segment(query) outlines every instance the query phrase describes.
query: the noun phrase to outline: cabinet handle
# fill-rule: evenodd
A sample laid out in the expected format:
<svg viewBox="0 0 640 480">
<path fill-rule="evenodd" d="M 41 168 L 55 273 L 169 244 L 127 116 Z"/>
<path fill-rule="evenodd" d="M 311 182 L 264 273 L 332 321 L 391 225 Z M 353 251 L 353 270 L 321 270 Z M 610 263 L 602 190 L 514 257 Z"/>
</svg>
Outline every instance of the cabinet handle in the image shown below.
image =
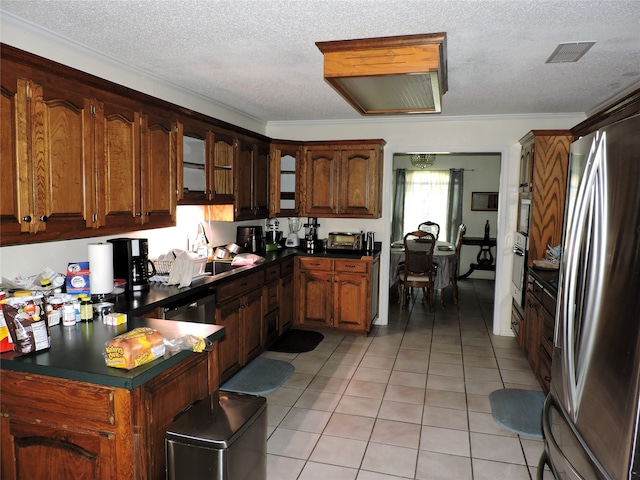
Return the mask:
<svg viewBox="0 0 640 480">
<path fill-rule="evenodd" d="M 32 217 L 29 215 L 27 215 L 23 217 L 23 221 L 27 223 L 30 223 L 32 221 Z"/>
<path fill-rule="evenodd" d="M 148 211 L 144 214 L 147 216 L 151 216 L 151 212 L 149 211 Z"/>
<path fill-rule="evenodd" d="M 344 266 L 347 268 L 356 268 L 356 265 L 352 264 L 345 264 Z"/>
<path fill-rule="evenodd" d="M 48 216 L 44 215 L 43 215 L 39 217 L 39 220 L 46 223 L 48 220 Z"/>
<path fill-rule="evenodd" d="M 551 382 L 551 377 L 547 376 L 545 376 L 544 379 L 546 382 Z"/>
<path fill-rule="evenodd" d="M 135 216 L 138 217 L 142 217 L 142 212 L 136 212 Z"/>
</svg>

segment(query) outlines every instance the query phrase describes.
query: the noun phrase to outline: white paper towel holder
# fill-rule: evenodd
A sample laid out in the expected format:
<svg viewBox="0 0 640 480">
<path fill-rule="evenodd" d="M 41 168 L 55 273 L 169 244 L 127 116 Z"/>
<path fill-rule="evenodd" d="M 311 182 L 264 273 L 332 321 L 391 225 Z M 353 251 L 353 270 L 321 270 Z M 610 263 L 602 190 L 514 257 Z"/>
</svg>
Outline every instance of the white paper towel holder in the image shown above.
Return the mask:
<svg viewBox="0 0 640 480">
<path fill-rule="evenodd" d="M 88 245 L 88 251 L 90 275 L 90 286 L 91 294 L 100 299 L 113 292 L 114 279 L 113 266 L 113 244 L 108 243 L 94 243 Z"/>
</svg>

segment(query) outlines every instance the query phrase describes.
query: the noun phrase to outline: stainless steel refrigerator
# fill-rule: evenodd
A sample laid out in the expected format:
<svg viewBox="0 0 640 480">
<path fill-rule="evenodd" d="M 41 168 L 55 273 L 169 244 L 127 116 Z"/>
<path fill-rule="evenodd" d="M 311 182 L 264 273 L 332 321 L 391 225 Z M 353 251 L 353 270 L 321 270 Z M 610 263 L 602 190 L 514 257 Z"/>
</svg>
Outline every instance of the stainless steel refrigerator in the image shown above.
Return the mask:
<svg viewBox="0 0 640 480">
<path fill-rule="evenodd" d="M 557 479 L 609 479 L 616 480 L 640 478 L 640 458 L 638 430 L 640 369 L 640 115 L 607 126 L 574 142 L 571 149 L 563 235 L 563 252 L 561 261 L 550 393 L 547 398 L 543 414 L 545 448 L 538 470 L 538 479 L 542 478 L 542 466 L 547 463 Z"/>
</svg>

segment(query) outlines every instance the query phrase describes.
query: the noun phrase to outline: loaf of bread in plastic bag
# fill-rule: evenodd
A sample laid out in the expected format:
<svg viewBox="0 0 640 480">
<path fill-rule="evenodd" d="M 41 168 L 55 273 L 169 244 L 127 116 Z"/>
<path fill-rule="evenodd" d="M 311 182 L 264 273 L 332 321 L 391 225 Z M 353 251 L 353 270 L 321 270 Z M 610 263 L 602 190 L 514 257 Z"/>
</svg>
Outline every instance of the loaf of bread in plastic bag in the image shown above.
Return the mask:
<svg viewBox="0 0 640 480">
<path fill-rule="evenodd" d="M 107 366 L 126 369 L 130 370 L 138 366 L 143 365 L 163 356 L 165 352 L 164 337 L 154 329 L 146 327 L 140 327 L 115 337 L 106 344 L 104 356 Z"/>
</svg>

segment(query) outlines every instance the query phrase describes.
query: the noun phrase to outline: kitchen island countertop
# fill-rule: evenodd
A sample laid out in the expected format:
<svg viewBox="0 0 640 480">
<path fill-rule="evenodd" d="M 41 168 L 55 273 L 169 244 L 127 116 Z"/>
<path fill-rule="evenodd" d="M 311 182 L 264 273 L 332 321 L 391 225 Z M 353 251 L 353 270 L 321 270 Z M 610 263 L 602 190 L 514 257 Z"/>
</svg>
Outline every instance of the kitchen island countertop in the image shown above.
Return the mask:
<svg viewBox="0 0 640 480">
<path fill-rule="evenodd" d="M 78 323 L 68 328 L 61 324 L 50 327 L 51 341 L 50 349 L 18 357 L 13 351 L 0 354 L 0 369 L 44 375 L 130 390 L 136 388 L 172 367 L 190 355 L 201 355 L 185 349 L 173 354 L 167 350 L 163 358 L 159 358 L 147 364 L 128 370 L 106 366 L 103 354 L 106 343 L 116 336 L 137 327 L 149 327 L 157 330 L 166 339 L 174 339 L 182 335 L 190 334 L 214 341 L 224 336 L 224 327 L 214 325 L 135 317 L 129 317 L 126 324 L 115 326 L 106 325 L 97 320 L 89 323 Z"/>
</svg>

